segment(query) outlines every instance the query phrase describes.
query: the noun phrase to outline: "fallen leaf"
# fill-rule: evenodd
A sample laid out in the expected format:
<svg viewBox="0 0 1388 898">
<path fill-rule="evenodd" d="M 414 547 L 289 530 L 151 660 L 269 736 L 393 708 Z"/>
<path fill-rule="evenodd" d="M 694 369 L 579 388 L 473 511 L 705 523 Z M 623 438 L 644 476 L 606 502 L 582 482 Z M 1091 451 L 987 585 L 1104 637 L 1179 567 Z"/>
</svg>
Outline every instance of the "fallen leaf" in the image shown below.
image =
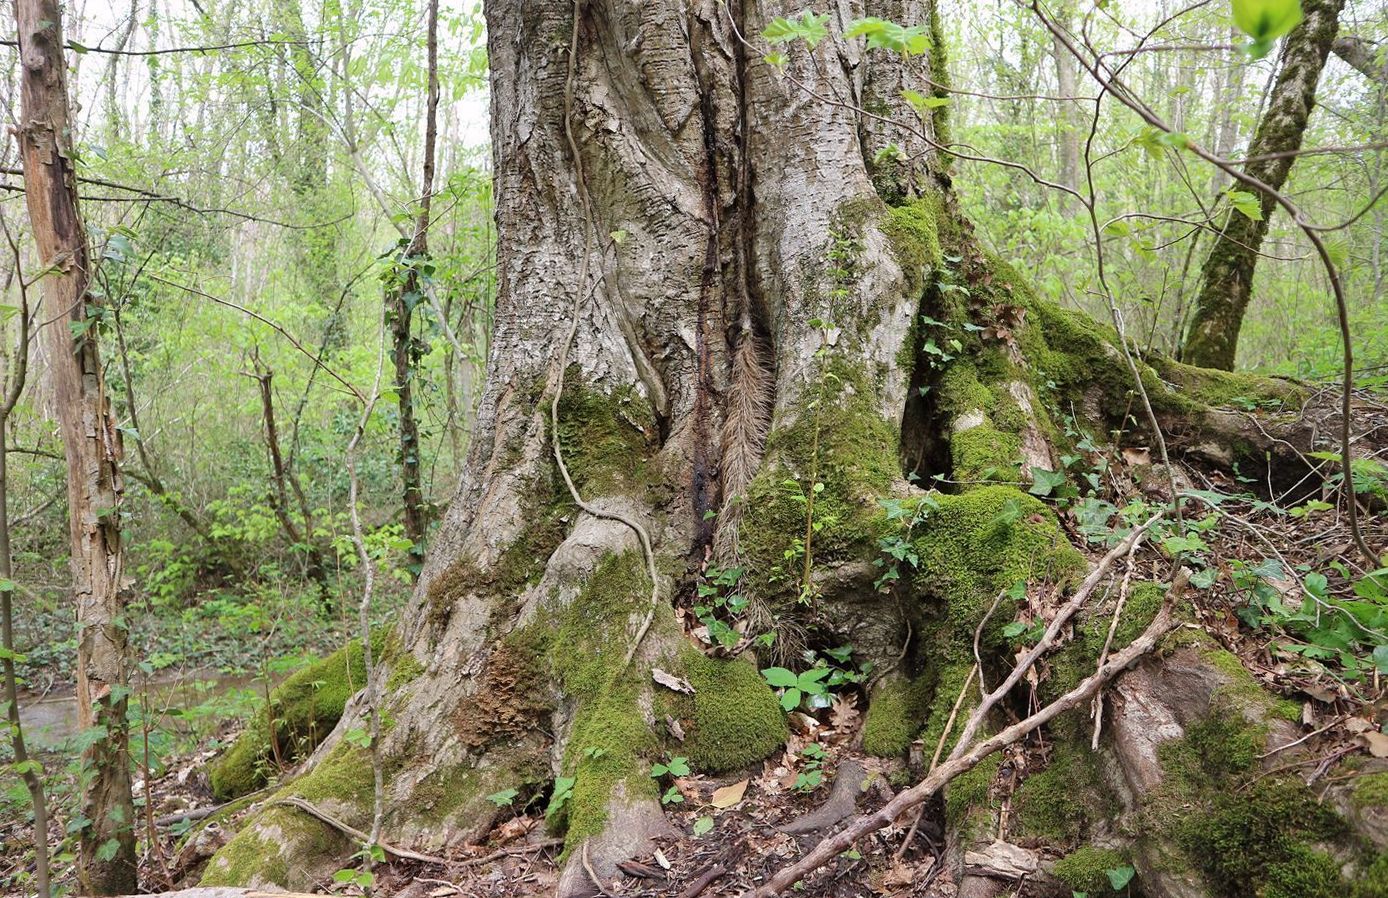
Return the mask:
<svg viewBox="0 0 1388 898">
<path fill-rule="evenodd" d="M 1345 727 L 1350 733 L 1357 734 L 1366 732 L 1374 729 L 1373 724 L 1368 721 L 1358 717 L 1353 717 L 1345 722 Z"/>
<path fill-rule="evenodd" d="M 841 694 L 834 697 L 830 713 L 830 722 L 838 730 L 851 730 L 856 724 L 860 715 L 856 707 L 856 696 L 849 694 L 845 695 Z"/>
<path fill-rule="evenodd" d="M 658 865 L 665 870 L 670 870 L 672 866 L 670 862 L 658 847 L 654 852 L 654 858 Z"/>
<path fill-rule="evenodd" d="M 1151 463 L 1150 449 L 1143 447 L 1139 448 L 1135 447 L 1128 447 L 1121 450 L 1125 462 L 1130 466 L 1147 465 Z"/>
<path fill-rule="evenodd" d="M 444 885 L 434 888 L 428 892 L 428 898 L 442 898 L 460 893 L 460 889 L 451 885 Z"/>
<path fill-rule="evenodd" d="M 671 674 L 659 668 L 653 668 L 651 672 L 653 681 L 674 691 L 689 694 L 694 694 L 696 689 L 685 679 Z"/>
<path fill-rule="evenodd" d="M 714 807 L 721 809 L 729 808 L 739 803 L 744 796 L 749 782 L 746 778 L 742 780 L 715 790 L 712 796 L 711 803 Z"/>
<path fill-rule="evenodd" d="M 1372 756 L 1378 758 L 1388 758 L 1388 735 L 1381 732 L 1365 732 L 1358 735 L 1361 742 L 1365 744 Z"/>
</svg>

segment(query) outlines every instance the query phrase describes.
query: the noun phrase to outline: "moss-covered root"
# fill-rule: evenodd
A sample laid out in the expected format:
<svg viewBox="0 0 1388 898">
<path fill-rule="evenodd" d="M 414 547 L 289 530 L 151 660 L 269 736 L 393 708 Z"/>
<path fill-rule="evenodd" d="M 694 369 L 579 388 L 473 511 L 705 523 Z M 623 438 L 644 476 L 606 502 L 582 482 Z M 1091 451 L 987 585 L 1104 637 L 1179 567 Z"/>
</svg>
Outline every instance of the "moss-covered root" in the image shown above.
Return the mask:
<svg viewBox="0 0 1388 898">
<path fill-rule="evenodd" d="M 267 783 L 276 761 L 286 765 L 305 757 L 331 733 L 341 716 L 348 699 L 365 685 L 365 670 L 360 640 L 353 640 L 341 649 L 297 672 L 271 691 L 268 704 L 255 712 L 245 729 L 228 750 L 210 765 L 209 776 L 213 794 L 218 800 L 227 801 L 261 788 Z"/>
</svg>

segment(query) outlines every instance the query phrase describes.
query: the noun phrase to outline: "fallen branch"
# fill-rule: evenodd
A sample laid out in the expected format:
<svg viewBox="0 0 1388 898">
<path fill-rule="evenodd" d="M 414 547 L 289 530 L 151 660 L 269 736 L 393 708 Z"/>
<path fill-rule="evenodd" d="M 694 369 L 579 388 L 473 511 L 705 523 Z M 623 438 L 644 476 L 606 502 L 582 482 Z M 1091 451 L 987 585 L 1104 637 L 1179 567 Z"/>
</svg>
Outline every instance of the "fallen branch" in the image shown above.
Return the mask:
<svg viewBox="0 0 1388 898">
<path fill-rule="evenodd" d="M 948 760 L 915 786 L 902 792 L 877 811 L 861 817 L 840 832 L 822 840 L 800 860 L 782 869 L 762 886 L 743 894 L 742 898 L 773 898 L 852 846 L 854 842 L 889 825 L 904 813 L 929 799 L 952 780 L 972 769 L 993 753 L 1016 742 L 1061 714 L 1088 701 L 1108 682 L 1158 645 L 1162 638 L 1178 625 L 1172 614 L 1172 606 L 1189 581 L 1189 571 L 1183 568 L 1177 574 L 1160 611 L 1142 634 L 1072 690 L 1021 721 L 1005 728 L 989 738 L 971 745 L 962 741 Z M 976 732 L 990 705 L 981 705 L 970 719 L 969 732 Z M 1126 553 L 1127 545 L 1120 545 L 1119 549 Z"/>
</svg>

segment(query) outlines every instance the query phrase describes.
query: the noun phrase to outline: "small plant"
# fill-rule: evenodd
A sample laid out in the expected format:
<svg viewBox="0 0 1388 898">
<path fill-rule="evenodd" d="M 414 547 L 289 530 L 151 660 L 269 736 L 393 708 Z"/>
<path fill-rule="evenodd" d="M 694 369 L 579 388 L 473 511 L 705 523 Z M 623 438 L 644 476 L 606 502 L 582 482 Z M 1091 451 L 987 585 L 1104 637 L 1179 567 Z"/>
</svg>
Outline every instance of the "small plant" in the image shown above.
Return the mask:
<svg viewBox="0 0 1388 898">
<path fill-rule="evenodd" d="M 807 744 L 800 752 L 800 757 L 804 763 L 793 787 L 797 792 L 806 793 L 812 792 L 823 783 L 823 765 L 827 757 L 827 752 L 818 742 Z"/>
<path fill-rule="evenodd" d="M 666 762 L 653 765 L 650 773 L 651 777 L 658 780 L 668 775 L 675 778 L 689 775 L 691 771 L 686 757 L 670 757 Z M 661 797 L 661 803 L 665 805 L 683 803 L 685 799 L 676 784 L 670 784 Z"/>
<path fill-rule="evenodd" d="M 697 587 L 698 602 L 692 609 L 697 619 L 706 627 L 710 642 L 725 649 L 734 649 L 742 639 L 742 633 L 735 628 L 734 623 L 747 609 L 748 599 L 736 589 L 744 571 L 741 567 L 724 568 L 715 566 L 708 569 Z"/>
<path fill-rule="evenodd" d="M 807 696 L 813 698 L 827 695 L 828 687 L 824 681 L 833 671 L 827 666 L 819 666 L 798 674 L 781 667 L 771 667 L 762 670 L 762 674 L 769 685 L 780 690 L 780 705 L 787 713 L 798 708 Z"/>
<path fill-rule="evenodd" d="M 517 789 L 513 788 L 509 788 L 491 794 L 486 796 L 486 799 L 498 807 L 510 807 L 519 793 Z"/>
<path fill-rule="evenodd" d="M 364 893 L 368 893 L 374 884 L 375 877 L 369 866 L 386 861 L 384 850 L 380 845 L 366 845 L 351 858 L 358 862 L 356 866 L 337 870 L 332 877 L 335 884 L 356 886 Z"/>
</svg>

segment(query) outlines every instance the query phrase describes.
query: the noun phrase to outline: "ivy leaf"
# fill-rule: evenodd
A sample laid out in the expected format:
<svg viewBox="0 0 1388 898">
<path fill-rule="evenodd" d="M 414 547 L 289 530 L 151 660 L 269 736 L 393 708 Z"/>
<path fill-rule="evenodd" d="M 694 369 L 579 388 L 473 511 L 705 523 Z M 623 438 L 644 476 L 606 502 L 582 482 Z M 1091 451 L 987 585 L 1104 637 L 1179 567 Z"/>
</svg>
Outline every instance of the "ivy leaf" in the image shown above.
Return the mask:
<svg viewBox="0 0 1388 898">
<path fill-rule="evenodd" d="M 1299 0 L 1231 0 L 1231 10 L 1235 25 L 1253 39 L 1247 50 L 1252 58 L 1259 59 L 1267 55 L 1276 39 L 1290 32 L 1303 19 L 1303 12 Z"/>
<path fill-rule="evenodd" d="M 808 9 L 798 18 L 775 17 L 762 33 L 763 38 L 772 43 L 786 43 L 803 39 L 809 47 L 813 48 L 828 36 L 827 26 L 828 15 L 818 15 Z"/>
<path fill-rule="evenodd" d="M 1029 490 L 1030 494 L 1038 496 L 1049 496 L 1056 489 L 1064 484 L 1067 479 L 1064 471 L 1056 472 L 1032 466 L 1031 471 L 1033 482 Z"/>
<path fill-rule="evenodd" d="M 1120 891 L 1126 887 L 1135 876 L 1135 868 L 1129 865 L 1106 870 L 1106 874 L 1114 891 Z"/>
</svg>

